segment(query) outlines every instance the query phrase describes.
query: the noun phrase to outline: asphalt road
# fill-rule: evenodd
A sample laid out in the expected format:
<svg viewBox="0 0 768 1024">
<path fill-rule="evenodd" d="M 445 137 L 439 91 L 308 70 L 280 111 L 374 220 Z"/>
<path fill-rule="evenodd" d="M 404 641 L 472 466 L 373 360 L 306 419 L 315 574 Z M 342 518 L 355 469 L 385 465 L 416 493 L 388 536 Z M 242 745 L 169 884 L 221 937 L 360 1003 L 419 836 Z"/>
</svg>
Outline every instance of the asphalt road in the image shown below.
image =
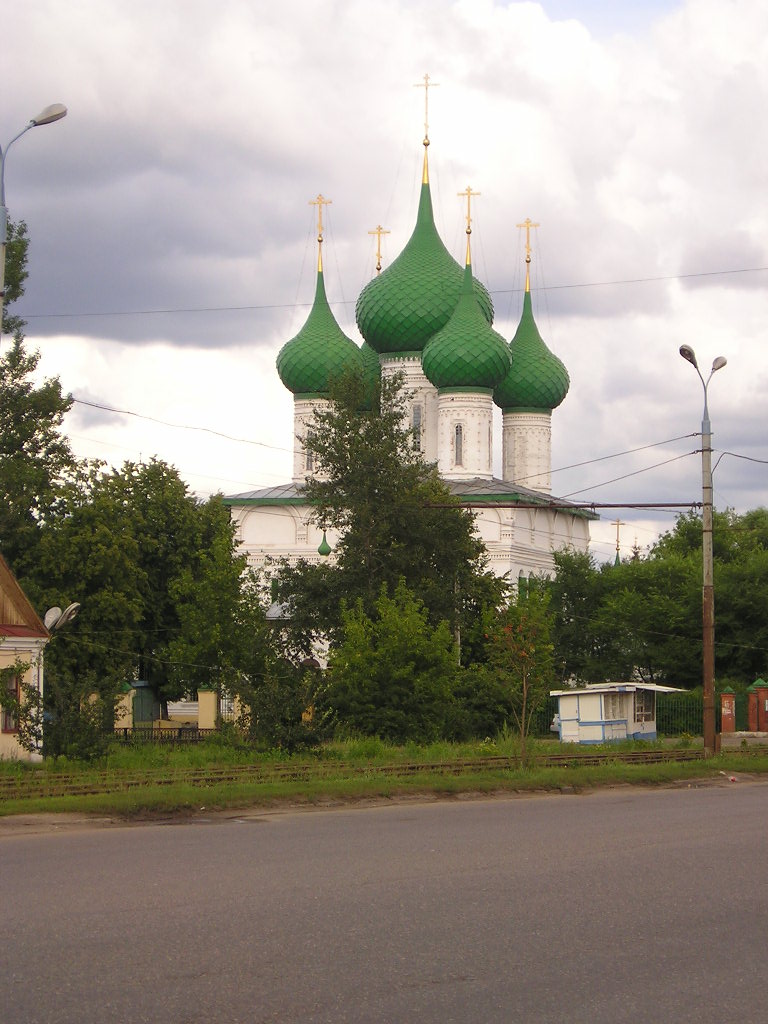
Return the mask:
<svg viewBox="0 0 768 1024">
<path fill-rule="evenodd" d="M 646 791 L 623 789 L 576 795 L 392 805 L 370 808 L 273 813 L 214 822 L 40 832 L 1 828 L 0 1019 L 4 1024 L 248 1022 L 395 1022 L 493 1024 L 672 1022 L 763 1024 L 768 1018 L 766 955 L 768 911 L 768 784 L 743 782 L 723 786 Z"/>
</svg>

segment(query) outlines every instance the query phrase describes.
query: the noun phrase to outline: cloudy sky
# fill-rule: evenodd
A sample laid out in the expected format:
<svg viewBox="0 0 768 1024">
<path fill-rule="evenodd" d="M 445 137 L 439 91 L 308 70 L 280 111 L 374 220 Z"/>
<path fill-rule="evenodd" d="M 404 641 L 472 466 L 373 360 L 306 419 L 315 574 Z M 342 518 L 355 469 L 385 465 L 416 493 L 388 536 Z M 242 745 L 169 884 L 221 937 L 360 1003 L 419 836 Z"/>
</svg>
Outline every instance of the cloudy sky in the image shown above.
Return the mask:
<svg viewBox="0 0 768 1024">
<path fill-rule="evenodd" d="M 6 198 L 12 219 L 26 219 L 31 237 L 28 290 L 19 307 L 46 375 L 58 375 L 77 400 L 66 426 L 77 453 L 114 463 L 156 455 L 176 465 L 194 491 L 234 493 L 291 478 L 292 400 L 273 370 L 277 350 L 301 327 L 314 291 L 316 194 L 327 196 L 325 261 L 327 292 L 343 329 L 355 339 L 354 299 L 375 271 L 375 226 L 384 225 L 384 265 L 399 254 L 414 225 L 423 149 L 424 90 L 413 86 L 430 73 L 430 166 L 437 223 L 447 247 L 462 260 L 464 203 L 456 194 L 469 185 L 481 194 L 473 208 L 474 269 L 494 295 L 497 329 L 510 339 L 520 312 L 524 238 L 515 225 L 528 217 L 540 224 L 532 238 L 534 307 L 541 334 L 570 370 L 571 392 L 553 417 L 553 492 L 595 502 L 690 502 L 700 498 L 701 384 L 677 348 L 692 344 L 705 371 L 718 354 L 729 359 L 709 388 L 717 466 L 715 504 L 741 511 L 768 503 L 768 465 L 768 432 L 768 218 L 767 185 L 768 7 L 763 0 L 547 0 L 505 3 L 500 0 L 281 0 L 36 0 L 4 12 L 0 143 L 4 144 L 46 104 L 63 101 L 70 111 L 64 121 L 31 130 L 12 149 L 6 165 Z M 624 555 L 635 541 L 643 548 L 675 520 L 672 512 L 605 511 L 593 530 L 595 555 L 611 558 L 618 514 Z"/>
</svg>

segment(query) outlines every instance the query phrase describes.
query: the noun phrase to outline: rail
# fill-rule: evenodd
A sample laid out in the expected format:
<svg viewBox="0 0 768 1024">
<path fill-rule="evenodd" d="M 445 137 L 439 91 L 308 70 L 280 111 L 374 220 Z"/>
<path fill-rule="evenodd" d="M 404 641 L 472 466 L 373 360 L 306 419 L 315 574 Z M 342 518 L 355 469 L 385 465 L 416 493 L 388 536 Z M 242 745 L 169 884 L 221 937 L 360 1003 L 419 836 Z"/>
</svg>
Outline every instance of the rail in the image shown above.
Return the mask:
<svg viewBox="0 0 768 1024">
<path fill-rule="evenodd" d="M 508 772 L 520 769 L 520 758 L 507 756 L 491 756 L 438 762 L 413 762 L 384 764 L 332 761 L 290 762 L 203 768 L 124 770 L 100 770 L 76 772 L 58 772 L 42 768 L 28 768 L 13 776 L 0 776 L 0 800 L 112 793 L 150 786 L 157 787 L 184 785 L 203 787 L 218 784 L 246 784 L 373 776 L 410 777 L 417 775 L 466 775 L 487 772 Z M 614 752 L 581 752 L 540 755 L 534 761 L 535 767 L 586 767 L 609 763 L 642 764 L 693 761 L 703 759 L 703 751 L 698 749 L 650 750 Z"/>
</svg>

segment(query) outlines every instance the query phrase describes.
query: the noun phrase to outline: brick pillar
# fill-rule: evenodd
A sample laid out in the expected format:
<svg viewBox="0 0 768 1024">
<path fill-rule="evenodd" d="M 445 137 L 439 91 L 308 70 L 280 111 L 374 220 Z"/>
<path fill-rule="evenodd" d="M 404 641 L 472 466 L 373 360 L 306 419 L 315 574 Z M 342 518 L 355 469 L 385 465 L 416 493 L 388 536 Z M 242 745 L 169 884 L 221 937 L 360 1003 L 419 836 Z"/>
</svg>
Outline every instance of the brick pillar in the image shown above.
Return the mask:
<svg viewBox="0 0 768 1024">
<path fill-rule="evenodd" d="M 755 683 L 747 689 L 748 699 L 748 732 L 756 732 L 758 729 L 758 700 Z"/>
<path fill-rule="evenodd" d="M 735 692 L 730 688 L 726 688 L 720 693 L 721 707 L 721 733 L 730 733 L 735 732 L 735 717 L 736 713 L 735 700 Z"/>
<path fill-rule="evenodd" d="M 768 684 L 761 680 L 755 686 L 757 698 L 758 711 L 757 716 L 757 723 L 758 731 L 768 731 Z"/>
</svg>

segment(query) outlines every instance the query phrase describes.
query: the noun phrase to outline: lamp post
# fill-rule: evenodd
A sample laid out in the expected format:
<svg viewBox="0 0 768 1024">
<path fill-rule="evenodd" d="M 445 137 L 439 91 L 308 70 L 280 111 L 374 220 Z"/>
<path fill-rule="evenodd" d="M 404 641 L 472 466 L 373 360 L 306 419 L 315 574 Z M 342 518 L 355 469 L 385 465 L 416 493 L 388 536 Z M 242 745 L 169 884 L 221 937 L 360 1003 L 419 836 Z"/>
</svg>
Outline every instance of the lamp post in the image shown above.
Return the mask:
<svg viewBox="0 0 768 1024">
<path fill-rule="evenodd" d="M 67 107 L 57 102 L 45 108 L 34 118 L 15 136 L 9 141 L 4 150 L 0 149 L 0 324 L 2 323 L 5 289 L 5 266 L 7 238 L 8 214 L 5 198 L 5 163 L 9 149 L 16 141 L 30 129 L 36 126 L 45 125 L 61 119 L 67 114 Z"/>
<path fill-rule="evenodd" d="M 702 383 L 704 392 L 704 405 L 702 423 L 702 537 L 703 582 L 702 595 L 703 723 L 704 757 L 715 755 L 714 652 L 714 587 L 713 564 L 713 493 L 711 459 L 712 434 L 708 408 L 708 385 L 714 373 L 726 365 L 726 357 L 719 356 L 713 361 L 712 368 L 706 382 L 699 369 L 694 351 L 690 346 L 682 345 L 679 350 L 681 356 L 693 365 Z"/>
</svg>

